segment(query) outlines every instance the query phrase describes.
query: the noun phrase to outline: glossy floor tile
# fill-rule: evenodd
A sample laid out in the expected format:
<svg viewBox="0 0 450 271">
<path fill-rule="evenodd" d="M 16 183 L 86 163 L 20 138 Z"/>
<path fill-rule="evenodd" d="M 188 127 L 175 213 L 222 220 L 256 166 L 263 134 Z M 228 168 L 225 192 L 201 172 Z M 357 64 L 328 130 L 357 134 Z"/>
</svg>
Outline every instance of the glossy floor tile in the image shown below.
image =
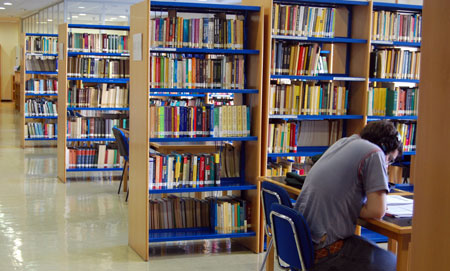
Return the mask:
<svg viewBox="0 0 450 271">
<path fill-rule="evenodd" d="M 185 242 L 151 245 L 150 250 L 151 257 L 149 262 L 144 262 L 127 246 L 127 205 L 124 201 L 124 194 L 117 195 L 118 182 L 115 178 L 108 178 L 109 174 L 98 174 L 88 180 L 79 181 L 83 175 L 72 175 L 76 177 L 66 184 L 59 182 L 56 177 L 56 169 L 57 161 L 55 148 L 20 148 L 18 118 L 15 114 L 12 104 L 2 103 L 0 107 L 0 271 L 19 270 L 84 270 L 213 270 L 258 270 L 264 254 L 256 255 L 237 244 L 228 240 L 200 242 Z"/>
</svg>

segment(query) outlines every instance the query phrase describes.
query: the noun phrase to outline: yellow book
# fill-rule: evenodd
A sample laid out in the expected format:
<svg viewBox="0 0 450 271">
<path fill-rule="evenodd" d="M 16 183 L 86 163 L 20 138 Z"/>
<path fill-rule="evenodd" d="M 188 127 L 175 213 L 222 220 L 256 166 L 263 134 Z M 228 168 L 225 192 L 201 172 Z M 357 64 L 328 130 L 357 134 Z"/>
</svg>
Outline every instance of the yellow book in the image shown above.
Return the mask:
<svg viewBox="0 0 450 271">
<path fill-rule="evenodd" d="M 279 26 L 278 21 L 279 23 L 279 4 L 274 4 L 274 9 L 275 11 L 273 15 L 274 15 L 272 30 L 272 34 L 277 35 L 278 35 L 279 31 L 278 30 Z"/>
<path fill-rule="evenodd" d="M 291 99 L 292 91 L 291 85 L 287 85 L 286 87 L 285 100 L 285 111 L 284 109 L 285 114 L 290 114 L 291 110 L 290 103 Z"/>
<path fill-rule="evenodd" d="M 193 164 L 192 169 L 192 176 L 193 188 L 196 188 L 197 184 L 197 166 L 198 168 L 197 161 L 197 156 L 195 155 L 193 155 L 192 158 L 193 159 L 192 166 Z M 214 158 L 217 159 L 219 158 Z"/>
<path fill-rule="evenodd" d="M 297 111 L 295 114 L 300 115 L 302 112 L 303 105 L 302 107 L 303 99 L 303 94 L 304 84 L 305 86 L 304 82 L 300 82 L 299 86 L 298 84 L 299 90 L 299 97 Z"/>
<path fill-rule="evenodd" d="M 297 115 L 298 115 L 299 110 L 299 106 L 300 96 L 299 98 L 300 92 L 300 86 L 296 84 L 293 85 L 294 91 L 294 96 L 293 103 L 292 114 Z"/>
<path fill-rule="evenodd" d="M 372 39 L 374 40 L 378 40 L 377 30 L 378 22 L 378 11 L 374 11 L 373 14 L 372 32 Z"/>
<path fill-rule="evenodd" d="M 269 132 L 268 149 L 268 153 L 273 153 L 274 149 L 273 148 L 274 134 L 275 124 L 271 123 L 270 125 L 269 123 Z"/>
<path fill-rule="evenodd" d="M 237 111 L 236 113 L 237 125 L 236 130 L 237 128 L 237 136 L 241 137 L 245 135 L 245 133 L 242 124 L 242 106 L 234 106 L 235 110 Z"/>
<path fill-rule="evenodd" d="M 285 142 L 285 148 L 284 152 L 286 153 L 290 152 L 289 140 L 290 138 L 291 129 L 290 129 L 292 124 L 291 123 L 287 123 L 286 128 L 287 131 L 285 133 L 285 139 L 284 144 Z"/>
<path fill-rule="evenodd" d="M 309 90 L 309 85 L 307 84 L 305 84 L 305 92 L 303 105 L 302 110 L 302 114 L 307 115 L 308 113 L 308 104 L 309 96 L 308 98 Z"/>
<path fill-rule="evenodd" d="M 293 68 L 295 60 L 294 55 L 295 57 L 295 46 L 290 46 L 291 50 L 290 49 L 289 64 L 289 75 L 293 75 L 294 74 L 293 72 L 294 68 Z"/>
<path fill-rule="evenodd" d="M 391 59 L 391 54 L 392 50 L 388 50 L 387 53 L 387 60 L 385 68 L 386 69 L 385 72 L 386 78 L 391 78 L 392 74 L 391 73 L 390 67 Z"/>
</svg>

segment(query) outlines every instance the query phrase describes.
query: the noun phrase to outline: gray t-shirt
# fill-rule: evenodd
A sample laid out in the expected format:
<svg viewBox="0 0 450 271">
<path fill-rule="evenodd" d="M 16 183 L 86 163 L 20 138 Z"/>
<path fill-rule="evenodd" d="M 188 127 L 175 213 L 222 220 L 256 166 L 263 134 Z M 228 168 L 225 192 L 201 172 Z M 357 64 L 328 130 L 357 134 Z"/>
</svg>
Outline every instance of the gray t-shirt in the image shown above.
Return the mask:
<svg viewBox="0 0 450 271">
<path fill-rule="evenodd" d="M 357 220 L 368 193 L 384 190 L 388 191 L 388 181 L 386 159 L 384 154 L 378 146 L 361 138 L 358 134 L 353 136 L 341 139 L 329 148 L 311 169 L 306 178 L 305 183 L 294 207 L 303 214 L 310 228 L 313 242 L 317 250 L 336 241 L 350 236 L 354 233 Z"/>
</svg>

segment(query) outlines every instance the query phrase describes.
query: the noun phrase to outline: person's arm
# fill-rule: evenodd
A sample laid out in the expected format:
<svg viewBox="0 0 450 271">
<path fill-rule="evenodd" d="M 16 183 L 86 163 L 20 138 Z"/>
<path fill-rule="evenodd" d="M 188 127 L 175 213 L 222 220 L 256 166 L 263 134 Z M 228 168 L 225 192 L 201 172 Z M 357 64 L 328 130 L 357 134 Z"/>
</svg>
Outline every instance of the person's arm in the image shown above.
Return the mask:
<svg viewBox="0 0 450 271">
<path fill-rule="evenodd" d="M 380 191 L 372 192 L 367 195 L 367 200 L 366 202 L 363 206 L 360 212 L 360 217 L 363 218 L 367 218 L 380 219 L 384 216 L 386 209 L 386 193 L 385 189 Z"/>
</svg>

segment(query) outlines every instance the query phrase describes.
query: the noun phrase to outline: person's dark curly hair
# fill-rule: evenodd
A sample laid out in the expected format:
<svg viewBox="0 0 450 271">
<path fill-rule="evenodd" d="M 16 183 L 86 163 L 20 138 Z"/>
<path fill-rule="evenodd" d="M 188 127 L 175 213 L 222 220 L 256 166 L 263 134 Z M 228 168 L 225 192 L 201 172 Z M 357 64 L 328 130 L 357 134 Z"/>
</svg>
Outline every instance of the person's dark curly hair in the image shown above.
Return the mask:
<svg viewBox="0 0 450 271">
<path fill-rule="evenodd" d="M 392 122 L 385 120 L 381 120 L 379 121 L 373 121 L 368 123 L 363 129 L 360 133 L 360 137 L 369 141 L 377 145 L 382 149 L 385 154 L 387 154 L 397 149 L 399 153 L 398 157 L 401 157 L 402 153 L 403 145 L 401 139 L 397 130 Z"/>
</svg>

